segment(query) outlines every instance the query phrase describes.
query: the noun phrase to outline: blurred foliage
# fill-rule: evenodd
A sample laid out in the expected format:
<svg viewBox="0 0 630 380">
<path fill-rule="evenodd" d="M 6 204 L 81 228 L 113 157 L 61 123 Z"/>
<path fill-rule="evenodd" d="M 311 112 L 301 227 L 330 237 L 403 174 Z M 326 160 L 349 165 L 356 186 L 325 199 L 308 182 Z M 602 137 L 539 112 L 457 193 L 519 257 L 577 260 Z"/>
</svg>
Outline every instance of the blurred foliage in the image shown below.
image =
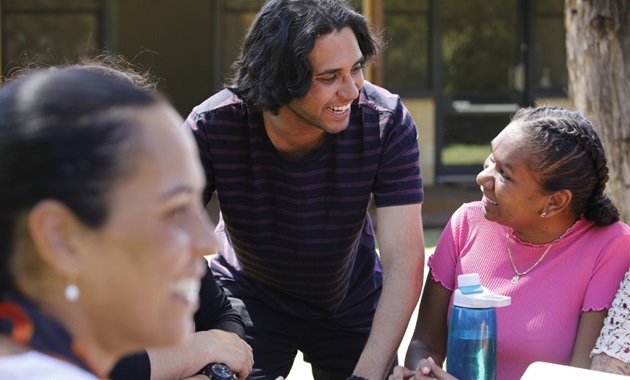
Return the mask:
<svg viewBox="0 0 630 380">
<path fill-rule="evenodd" d="M 516 44 L 517 0 L 441 0 L 443 19 L 443 30 L 442 43 L 443 47 L 444 81 L 443 90 L 447 93 L 455 93 L 459 92 L 476 93 L 507 92 L 511 91 L 509 75 L 516 60 L 517 48 Z"/>
<path fill-rule="evenodd" d="M 518 11 L 521 0 L 382 0 L 384 11 L 384 37 L 387 44 L 382 58 L 383 86 L 406 97 L 426 94 L 434 88 L 433 76 L 442 73 L 440 93 L 448 94 L 482 95 L 513 93 L 513 68 L 519 61 Z M 13 63 L 19 65 L 34 61 L 46 64 L 57 64 L 75 61 L 78 53 L 104 48 L 103 33 L 112 26 L 103 25 L 105 0 L 3 0 L 3 58 L 5 70 Z M 533 80 L 534 90 L 561 93 L 566 87 L 567 80 L 565 59 L 563 12 L 564 0 L 526 0 L 536 4 L 535 19 L 530 21 L 534 34 L 533 46 L 529 49 L 534 55 Z M 221 16 L 221 33 L 215 37 L 220 76 L 231 73 L 230 67 L 237 55 L 246 30 L 265 0 L 223 0 L 218 3 Z M 349 0 L 349 4 L 359 12 L 363 12 L 364 0 Z M 439 19 L 431 20 L 431 6 L 439 7 L 434 13 Z M 439 51 L 437 59 L 431 60 L 432 51 Z M 431 62 L 438 63 L 440 72 Z"/>
<path fill-rule="evenodd" d="M 3 66 L 4 74 L 10 73 L 12 69 L 27 66 L 33 64 L 46 66 L 77 62 L 83 56 L 103 48 L 102 22 L 104 11 L 104 0 L 71 0 L 61 1 L 39 0 L 5 0 L 3 7 L 2 31 L 3 47 Z"/>
<path fill-rule="evenodd" d="M 396 92 L 406 92 L 422 90 L 428 90 L 431 84 L 429 73 L 430 50 L 429 45 L 430 38 L 429 21 L 429 0 L 383 0 L 384 22 L 383 36 L 386 44 L 382 57 L 384 87 Z M 352 0 L 348 3 L 359 12 L 363 12 L 363 0 Z"/>
<path fill-rule="evenodd" d="M 534 56 L 536 61 L 534 67 L 534 84 L 539 91 L 556 91 L 556 93 L 565 93 L 568 85 L 568 74 L 566 64 L 567 60 L 566 51 L 566 37 L 563 8 L 564 0 L 547 0 L 538 2 L 540 8 L 537 11 L 534 30 L 535 35 L 534 44 Z"/>
<path fill-rule="evenodd" d="M 407 92 L 415 90 L 426 89 L 430 88 L 429 73 L 429 64 L 430 52 L 429 43 L 430 39 L 429 20 L 429 0 L 385 0 L 384 4 L 385 22 L 385 37 L 388 44 L 384 58 L 384 86 L 400 92 Z"/>
<path fill-rule="evenodd" d="M 54 1 L 48 0 L 3 0 L 5 9 L 14 11 L 27 10 L 36 10 L 40 11 L 53 10 L 51 11 L 68 10 L 72 11 L 81 10 L 92 10 L 100 8 L 103 6 L 103 0 L 64 0 L 60 1 L 58 0 Z"/>
</svg>

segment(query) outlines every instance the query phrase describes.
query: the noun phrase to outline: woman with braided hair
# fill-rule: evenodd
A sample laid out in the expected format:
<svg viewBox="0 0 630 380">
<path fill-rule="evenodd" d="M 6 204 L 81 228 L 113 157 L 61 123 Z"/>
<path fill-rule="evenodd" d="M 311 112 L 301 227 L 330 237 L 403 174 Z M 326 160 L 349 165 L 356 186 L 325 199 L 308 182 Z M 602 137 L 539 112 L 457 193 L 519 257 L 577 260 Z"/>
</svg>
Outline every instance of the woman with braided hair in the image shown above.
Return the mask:
<svg viewBox="0 0 630 380">
<path fill-rule="evenodd" d="M 590 122 L 578 112 L 552 107 L 522 108 L 513 117 L 510 123 L 492 142 L 492 151 L 477 178 L 483 195 L 481 201 L 464 204 L 454 214 L 443 232 L 435 251 L 428 261 L 430 270 L 421 300 L 416 328 L 407 353 L 405 367 L 396 367 L 392 379 L 453 378 L 439 368 L 445 359 L 448 327 L 447 321 L 458 274 L 479 273 L 482 285 L 499 294 L 511 296 L 511 306 L 497 309 L 498 338 L 497 345 L 497 380 L 519 379 L 532 362 L 541 361 L 587 368 L 591 366 L 590 354 L 623 276 L 630 265 L 630 227 L 619 221 L 618 210 L 604 193 L 608 175 L 607 162 L 602 145 Z"/>
</svg>

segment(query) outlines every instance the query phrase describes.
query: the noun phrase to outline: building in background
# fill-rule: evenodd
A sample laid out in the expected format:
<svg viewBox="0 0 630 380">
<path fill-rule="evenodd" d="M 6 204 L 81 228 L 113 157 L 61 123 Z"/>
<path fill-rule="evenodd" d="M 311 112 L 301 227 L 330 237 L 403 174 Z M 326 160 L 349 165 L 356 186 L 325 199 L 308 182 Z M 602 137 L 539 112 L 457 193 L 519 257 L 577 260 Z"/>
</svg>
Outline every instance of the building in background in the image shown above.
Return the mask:
<svg viewBox="0 0 630 380">
<path fill-rule="evenodd" d="M 564 0 L 351 0 L 351 4 L 366 15 L 384 34 L 388 46 L 376 64 L 369 68 L 366 74 L 371 81 L 401 95 L 419 127 L 422 170 L 426 185 L 442 182 L 472 182 L 489 152 L 489 142 L 507 123 L 511 114 L 520 106 L 540 103 L 568 105 L 566 94 L 567 80 L 564 21 Z M 0 71 L 7 76 L 13 68 L 35 61 L 51 65 L 75 61 L 79 55 L 101 50 L 110 50 L 148 68 L 161 79 L 160 86 L 183 116 L 187 115 L 191 108 L 222 87 L 223 79 L 229 72 L 246 29 L 265 0 L 0 0 Z"/>
</svg>

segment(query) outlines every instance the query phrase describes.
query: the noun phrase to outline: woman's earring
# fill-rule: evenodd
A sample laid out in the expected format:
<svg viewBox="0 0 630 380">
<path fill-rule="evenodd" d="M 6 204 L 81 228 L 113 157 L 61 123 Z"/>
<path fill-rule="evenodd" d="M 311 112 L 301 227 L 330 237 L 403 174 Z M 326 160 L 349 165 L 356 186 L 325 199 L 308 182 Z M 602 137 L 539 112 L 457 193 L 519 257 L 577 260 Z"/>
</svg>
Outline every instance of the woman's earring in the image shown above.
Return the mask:
<svg viewBox="0 0 630 380">
<path fill-rule="evenodd" d="M 72 303 L 78 300 L 80 295 L 80 291 L 77 285 L 72 282 L 70 282 L 66 287 L 64 293 L 66 300 L 67 300 Z"/>
<path fill-rule="evenodd" d="M 542 217 L 546 217 L 547 216 L 547 212 L 543 212 L 539 215 Z"/>
</svg>

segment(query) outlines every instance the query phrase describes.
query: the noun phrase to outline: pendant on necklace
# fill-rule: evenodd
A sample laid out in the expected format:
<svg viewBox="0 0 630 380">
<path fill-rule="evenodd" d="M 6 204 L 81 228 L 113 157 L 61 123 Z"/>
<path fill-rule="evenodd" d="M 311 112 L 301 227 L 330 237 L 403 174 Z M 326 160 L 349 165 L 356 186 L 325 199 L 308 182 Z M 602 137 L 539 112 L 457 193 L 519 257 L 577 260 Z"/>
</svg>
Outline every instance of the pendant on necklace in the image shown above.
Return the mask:
<svg viewBox="0 0 630 380">
<path fill-rule="evenodd" d="M 517 274 L 512 278 L 511 282 L 514 284 L 516 284 L 520 278 L 520 276 L 521 275 Z"/>
</svg>

